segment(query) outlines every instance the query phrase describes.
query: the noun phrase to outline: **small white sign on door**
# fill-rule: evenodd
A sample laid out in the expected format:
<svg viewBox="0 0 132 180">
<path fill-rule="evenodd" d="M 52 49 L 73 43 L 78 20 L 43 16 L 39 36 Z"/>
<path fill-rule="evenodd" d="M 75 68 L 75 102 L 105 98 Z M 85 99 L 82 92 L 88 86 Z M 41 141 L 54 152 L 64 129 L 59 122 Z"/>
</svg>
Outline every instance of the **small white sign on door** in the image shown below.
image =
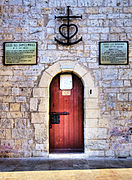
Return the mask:
<svg viewBox="0 0 132 180">
<path fill-rule="evenodd" d="M 67 91 L 63 90 L 62 92 L 62 96 L 70 96 L 71 95 L 71 91 L 65 90 Z"/>
<path fill-rule="evenodd" d="M 63 74 L 65 75 L 60 75 L 60 88 L 61 90 L 72 89 L 72 75 L 70 74 Z"/>
</svg>

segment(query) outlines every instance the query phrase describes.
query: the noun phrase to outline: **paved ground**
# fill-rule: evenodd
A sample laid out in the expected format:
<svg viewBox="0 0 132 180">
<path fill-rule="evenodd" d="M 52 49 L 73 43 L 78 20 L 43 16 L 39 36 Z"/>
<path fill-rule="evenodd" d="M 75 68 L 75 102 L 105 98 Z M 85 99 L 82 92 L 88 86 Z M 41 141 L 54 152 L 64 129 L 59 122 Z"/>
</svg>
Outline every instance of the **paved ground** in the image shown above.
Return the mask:
<svg viewBox="0 0 132 180">
<path fill-rule="evenodd" d="M 46 158 L 22 158 L 24 159 L 18 158 L 6 158 L 8 159 L 1 158 L 0 161 L 0 172 L 20 171 L 34 171 L 53 170 L 77 170 L 82 169 L 80 170 L 87 169 L 97 169 L 116 168 L 132 168 L 132 159 L 119 158 L 115 159 L 105 158 L 82 158 L 84 157 L 76 158 L 52 158 L 53 157 L 45 159 Z"/>
<path fill-rule="evenodd" d="M 0 175 L 0 180 L 132 180 L 132 168 L 128 169 L 107 169 L 89 170 L 70 170 L 52 171 L 32 171 L 14 172 L 1 172 Z"/>
</svg>

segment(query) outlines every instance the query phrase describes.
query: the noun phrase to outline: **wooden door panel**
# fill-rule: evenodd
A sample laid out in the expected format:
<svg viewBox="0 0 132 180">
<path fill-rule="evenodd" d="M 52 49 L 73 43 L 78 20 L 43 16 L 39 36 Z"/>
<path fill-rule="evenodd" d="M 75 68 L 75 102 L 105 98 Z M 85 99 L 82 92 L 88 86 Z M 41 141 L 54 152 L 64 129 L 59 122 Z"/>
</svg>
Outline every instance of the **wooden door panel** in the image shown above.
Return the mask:
<svg viewBox="0 0 132 180">
<path fill-rule="evenodd" d="M 60 115 L 60 124 L 52 124 L 52 128 L 49 129 L 50 140 L 49 145 L 50 143 L 50 152 L 83 152 L 84 145 L 83 128 L 83 85 L 79 78 L 73 74 L 72 73 L 73 82 L 73 86 L 72 90 L 69 90 L 71 94 L 69 95 L 62 95 L 62 89 L 61 91 L 59 87 L 60 85 L 60 75 L 58 75 L 52 80 L 50 88 L 50 113 L 56 112 L 60 113 L 61 112 L 67 112 L 70 114 L 66 115 Z"/>
</svg>

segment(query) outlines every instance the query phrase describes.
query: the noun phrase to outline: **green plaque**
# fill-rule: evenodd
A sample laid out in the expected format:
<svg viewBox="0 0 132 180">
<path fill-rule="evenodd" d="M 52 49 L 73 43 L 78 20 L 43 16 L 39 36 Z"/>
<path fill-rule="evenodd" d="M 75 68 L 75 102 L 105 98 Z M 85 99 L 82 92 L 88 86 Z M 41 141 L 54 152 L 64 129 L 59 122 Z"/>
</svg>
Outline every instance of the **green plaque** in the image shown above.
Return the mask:
<svg viewBox="0 0 132 180">
<path fill-rule="evenodd" d="M 37 43 L 35 42 L 5 42 L 4 45 L 4 64 L 7 65 L 33 65 L 37 64 Z"/>
<path fill-rule="evenodd" d="M 128 63 L 128 42 L 126 41 L 111 41 L 109 42 L 100 42 L 99 45 L 99 64 L 102 65 L 127 65 Z"/>
</svg>

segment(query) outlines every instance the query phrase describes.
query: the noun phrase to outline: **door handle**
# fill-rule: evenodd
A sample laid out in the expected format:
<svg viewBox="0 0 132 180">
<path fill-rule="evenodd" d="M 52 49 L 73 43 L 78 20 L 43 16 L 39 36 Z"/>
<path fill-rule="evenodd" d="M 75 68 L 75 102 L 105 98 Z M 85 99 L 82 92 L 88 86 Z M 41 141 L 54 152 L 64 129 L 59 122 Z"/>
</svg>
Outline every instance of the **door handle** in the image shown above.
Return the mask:
<svg viewBox="0 0 132 180">
<path fill-rule="evenodd" d="M 50 115 L 69 115 L 69 112 L 50 112 Z"/>
<path fill-rule="evenodd" d="M 69 113 L 67 112 L 50 112 L 50 126 L 49 124 L 50 128 L 52 128 L 52 124 L 60 124 L 60 115 L 69 115 Z"/>
</svg>

